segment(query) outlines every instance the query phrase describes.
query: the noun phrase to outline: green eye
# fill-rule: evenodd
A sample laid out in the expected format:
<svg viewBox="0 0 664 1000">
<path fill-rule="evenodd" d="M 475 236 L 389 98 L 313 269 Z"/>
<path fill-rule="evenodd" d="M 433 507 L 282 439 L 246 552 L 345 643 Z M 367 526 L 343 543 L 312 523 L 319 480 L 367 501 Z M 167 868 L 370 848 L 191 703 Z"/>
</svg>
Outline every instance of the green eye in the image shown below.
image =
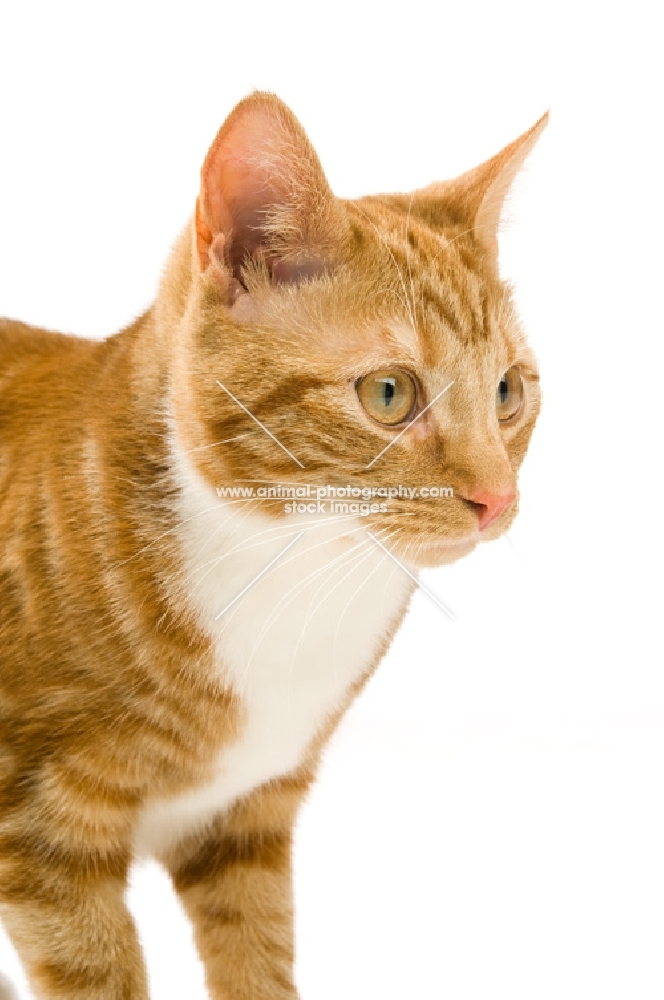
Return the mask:
<svg viewBox="0 0 664 1000">
<path fill-rule="evenodd" d="M 506 371 L 499 382 L 496 394 L 496 408 L 499 421 L 506 422 L 516 417 L 522 409 L 524 394 L 523 380 L 518 366 L 513 366 Z"/>
<path fill-rule="evenodd" d="M 363 377 L 356 385 L 356 390 L 361 403 L 369 415 L 378 422 L 389 426 L 399 424 L 408 418 L 414 409 L 417 394 L 414 380 L 408 373 L 397 369 L 382 369 Z"/>
</svg>

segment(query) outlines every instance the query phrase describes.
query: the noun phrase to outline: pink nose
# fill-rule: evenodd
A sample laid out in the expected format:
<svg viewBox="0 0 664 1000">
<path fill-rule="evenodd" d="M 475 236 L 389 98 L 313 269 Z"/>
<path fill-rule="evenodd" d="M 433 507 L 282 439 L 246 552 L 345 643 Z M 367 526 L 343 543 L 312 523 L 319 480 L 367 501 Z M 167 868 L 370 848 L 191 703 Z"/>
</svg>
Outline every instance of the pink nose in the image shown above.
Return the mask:
<svg viewBox="0 0 664 1000">
<path fill-rule="evenodd" d="M 516 496 L 516 492 L 512 491 L 506 494 L 498 494 L 480 491 L 466 497 L 466 498 L 478 506 L 479 529 L 482 530 L 486 528 L 498 518 L 502 513 L 514 500 Z"/>
</svg>

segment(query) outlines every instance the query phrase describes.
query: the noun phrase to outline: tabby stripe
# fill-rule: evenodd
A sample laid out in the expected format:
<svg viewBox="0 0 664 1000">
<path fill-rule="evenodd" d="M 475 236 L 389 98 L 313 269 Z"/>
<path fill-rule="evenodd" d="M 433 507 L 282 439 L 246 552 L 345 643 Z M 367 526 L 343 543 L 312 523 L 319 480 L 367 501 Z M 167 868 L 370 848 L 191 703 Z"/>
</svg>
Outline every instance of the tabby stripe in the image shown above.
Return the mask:
<svg viewBox="0 0 664 1000">
<path fill-rule="evenodd" d="M 197 885 L 215 880 L 219 874 L 233 866 L 258 867 L 265 869 L 277 870 L 281 868 L 290 851 L 290 835 L 282 833 L 249 833 L 242 836 L 223 836 L 218 840 L 209 840 L 187 861 L 174 871 L 173 879 L 176 889 L 181 892 Z"/>
</svg>

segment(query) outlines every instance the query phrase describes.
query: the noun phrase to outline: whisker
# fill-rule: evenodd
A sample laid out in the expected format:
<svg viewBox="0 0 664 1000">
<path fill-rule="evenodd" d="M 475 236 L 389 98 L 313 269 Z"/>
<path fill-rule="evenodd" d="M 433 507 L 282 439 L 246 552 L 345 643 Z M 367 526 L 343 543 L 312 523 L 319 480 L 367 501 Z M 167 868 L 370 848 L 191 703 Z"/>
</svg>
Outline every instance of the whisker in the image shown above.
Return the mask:
<svg viewBox="0 0 664 1000">
<path fill-rule="evenodd" d="M 348 552 L 344 552 L 332 558 L 321 566 L 316 568 L 294 583 L 280 598 L 264 622 L 251 652 L 244 674 L 243 684 L 246 684 L 253 661 L 260 644 L 268 632 L 276 623 L 289 605 L 295 600 L 310 581 L 325 573 L 337 562 L 347 560 L 358 546 L 363 545 L 362 540 Z M 300 552 L 299 555 L 303 555 L 321 545 L 337 539 L 327 539 L 323 542 L 317 543 Z"/>
<path fill-rule="evenodd" d="M 511 549 L 513 553 L 519 562 L 523 563 L 523 559 L 518 550 L 514 545 L 508 533 L 504 533 L 503 537 Z"/>
<path fill-rule="evenodd" d="M 349 597 L 340 614 L 335 631 L 333 642 L 333 670 L 336 677 L 337 651 L 339 632 L 343 619 L 355 597 L 366 581 L 366 578 L 360 585 Z M 401 529 L 398 528 L 386 535 L 386 528 L 376 532 L 376 535 L 381 535 L 388 540 L 398 533 Z M 382 557 L 376 568 L 377 569 L 386 557 L 384 553 Z"/>
<path fill-rule="evenodd" d="M 291 555 L 280 563 L 281 569 L 287 566 L 294 560 L 304 555 L 313 548 L 326 544 L 334 539 L 324 539 L 320 542 L 314 543 L 310 546 L 304 547 L 298 546 Z M 337 521 L 350 521 L 352 522 L 357 520 L 355 515 L 341 515 L 337 518 L 333 519 L 319 520 L 316 526 L 328 523 L 332 520 Z M 225 616 L 225 623 L 221 630 L 222 633 L 231 623 L 239 608 L 239 603 L 229 615 Z M 301 527 L 302 521 L 298 527 Z M 313 528 L 308 530 L 314 530 Z"/>
<path fill-rule="evenodd" d="M 301 631 L 292 653 L 289 677 L 289 692 L 291 681 L 292 673 L 296 656 L 303 641 L 306 630 L 318 610 L 329 597 L 344 581 L 353 572 L 371 555 L 371 549 L 367 547 L 367 551 L 348 571 L 335 585 L 327 590 L 323 598 L 312 608 L 313 603 L 323 587 L 330 582 L 332 578 L 340 568 L 344 568 L 344 563 L 336 568 L 330 576 L 325 578 L 312 596 L 309 605 Z M 350 551 L 359 554 L 358 550 L 362 548 L 365 540 L 361 540 Z"/>
<path fill-rule="evenodd" d="M 216 505 L 198 512 L 180 521 L 175 525 L 165 531 L 155 539 L 148 543 L 123 561 L 114 564 L 109 568 L 113 570 L 120 568 L 137 558 L 146 551 L 169 535 L 172 534 L 184 525 L 216 509 Z"/>
<path fill-rule="evenodd" d="M 189 455 L 235 441 L 245 438 L 249 436 L 248 432 L 244 432 L 230 438 L 219 441 L 217 441 L 204 445 L 200 445 L 190 449 L 182 451 L 181 454 L 185 455 Z"/>
<path fill-rule="evenodd" d="M 289 692 L 288 701 L 290 706 L 290 690 L 295 661 L 296 654 L 303 640 L 306 629 L 320 607 L 333 591 L 337 589 L 350 575 L 355 573 L 360 568 L 364 562 L 372 556 L 373 552 L 372 548 L 367 548 L 367 551 L 362 555 L 358 552 L 353 564 L 345 574 L 326 594 L 316 607 L 306 619 L 291 659 L 291 664 L 289 674 L 289 683 L 288 688 Z M 378 566 L 365 578 L 355 592 L 351 596 L 351 600 L 366 582 L 366 581 L 376 570 Z M 333 646 L 333 675 L 337 680 L 336 659 Z M 349 604 L 345 604 L 340 617 L 342 618 Z M 358 549 L 362 547 L 360 543 L 354 548 Z M 380 562 L 383 562 L 382 556 Z"/>
<path fill-rule="evenodd" d="M 324 524 L 347 520 L 355 520 L 355 515 L 350 514 L 326 519 L 313 519 L 309 521 L 280 523 L 263 528 L 242 539 L 232 547 L 224 550 L 224 552 L 201 564 L 193 571 L 191 575 L 212 564 L 217 565 L 230 556 L 240 552 L 249 551 L 258 547 L 266 541 L 288 537 L 296 530 L 301 529 L 312 531 Z M 235 525 L 228 538 L 229 542 L 255 510 L 255 506 L 247 512 L 239 523 Z M 256 505 L 260 502 L 265 502 L 262 498 L 251 499 L 242 501 L 246 505 L 252 503 Z M 215 534 L 224 527 L 226 521 L 215 529 Z M 206 545 L 214 535 L 205 538 Z M 280 498 L 276 498 L 274 502 L 281 502 Z M 273 537 L 266 539 L 267 534 Z M 260 543 L 254 540 L 261 538 Z M 287 559 L 283 565 L 287 564 Z"/>
<path fill-rule="evenodd" d="M 184 577 L 179 580 L 178 585 L 173 591 L 167 606 L 167 612 L 171 609 L 173 603 L 183 597 L 187 588 L 187 584 L 202 570 L 209 566 L 209 570 L 196 583 L 193 587 L 201 587 L 204 581 L 214 569 L 215 565 L 220 561 L 221 556 L 215 555 L 214 557 L 197 566 Z M 208 546 L 224 528 L 230 519 L 238 511 L 230 511 L 226 518 L 221 519 L 219 524 L 214 529 L 211 535 L 207 535 L 198 546 L 198 551 L 204 546 Z M 239 528 L 251 514 L 257 502 L 251 498 L 243 501 L 243 506 L 249 508 L 229 536 L 229 541 Z"/>
<path fill-rule="evenodd" d="M 505 300 L 507 292 L 507 285 L 505 285 L 502 296 L 500 306 L 498 312 L 496 323 L 497 326 L 500 327 L 500 321 Z"/>
<path fill-rule="evenodd" d="M 282 568 L 287 566 L 292 562 L 297 559 L 318 548 L 335 541 L 339 539 L 337 535 L 330 538 L 325 538 L 321 541 L 312 543 L 311 545 L 301 546 L 291 555 L 281 563 Z M 355 515 L 344 515 L 334 520 L 339 521 L 345 520 L 356 521 Z M 329 521 L 319 523 L 329 523 Z"/>
<path fill-rule="evenodd" d="M 435 255 L 428 264 L 427 269 L 430 269 L 439 256 L 460 238 L 474 231 L 472 227 L 467 229 L 456 235 L 453 239 L 449 240 L 444 236 L 445 244 Z"/>
</svg>

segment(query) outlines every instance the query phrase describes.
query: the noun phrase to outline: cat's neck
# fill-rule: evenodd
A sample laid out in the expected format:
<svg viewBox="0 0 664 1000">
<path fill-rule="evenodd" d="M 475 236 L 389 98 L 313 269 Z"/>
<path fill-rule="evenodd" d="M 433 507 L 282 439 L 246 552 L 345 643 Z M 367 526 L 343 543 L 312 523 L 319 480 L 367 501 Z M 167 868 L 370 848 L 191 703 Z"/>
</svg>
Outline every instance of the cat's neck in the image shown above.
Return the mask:
<svg viewBox="0 0 664 1000">
<path fill-rule="evenodd" d="M 155 330 L 171 344 L 180 328 L 190 305 L 195 283 L 195 263 L 192 231 L 194 224 L 190 221 L 178 237 L 166 262 L 156 298 L 152 311 Z"/>
</svg>

